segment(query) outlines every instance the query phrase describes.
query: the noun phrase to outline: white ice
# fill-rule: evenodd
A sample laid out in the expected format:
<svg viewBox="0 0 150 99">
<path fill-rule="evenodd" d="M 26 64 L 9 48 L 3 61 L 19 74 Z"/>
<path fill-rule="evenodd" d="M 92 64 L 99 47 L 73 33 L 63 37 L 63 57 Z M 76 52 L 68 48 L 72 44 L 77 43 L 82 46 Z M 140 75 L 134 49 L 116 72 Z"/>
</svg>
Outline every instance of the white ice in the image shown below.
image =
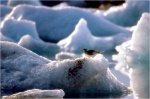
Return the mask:
<svg viewBox="0 0 150 99">
<path fill-rule="evenodd" d="M 2 92 L 9 92 L 11 93 L 23 91 L 30 89 L 36 88 L 39 89 L 63 89 L 66 93 L 65 97 L 73 97 L 72 94 L 75 97 L 95 97 L 99 95 L 107 95 L 105 96 L 113 95 L 117 97 L 117 96 L 121 96 L 124 94 L 129 94 L 127 93 L 131 91 L 126 87 L 119 81 L 117 79 L 111 72 L 108 67 L 109 67 L 109 65 L 108 61 L 103 55 L 99 54 L 97 55 L 93 58 L 88 58 L 82 57 L 71 60 L 70 59 L 59 61 L 51 61 L 43 57 L 41 57 L 26 49 L 14 43 L 1 41 L 0 45 L 1 45 L 1 81 Z"/>
<path fill-rule="evenodd" d="M 130 33 L 120 33 L 110 36 L 103 37 L 99 37 L 93 36 L 88 28 L 87 23 L 87 21 L 86 20 L 82 18 L 82 20 L 81 18 L 75 28 L 75 29 L 68 37 L 64 39 L 59 41 L 57 44 L 65 51 L 76 52 L 80 52 L 81 54 L 81 50 L 85 48 L 88 49 L 94 49 L 106 51 L 109 50 L 113 50 L 115 47 L 116 46 L 129 39 L 131 35 Z"/>
<path fill-rule="evenodd" d="M 81 57 L 81 55 L 78 55 L 74 53 L 66 52 L 59 52 L 61 53 L 57 53 L 55 56 L 55 59 L 59 60 L 68 59 L 74 59 L 78 57 Z"/>
<path fill-rule="evenodd" d="M 123 26 L 131 26 L 136 25 L 137 22 L 140 18 L 142 14 L 142 13 L 146 12 L 150 12 L 149 8 L 149 4 L 150 4 L 149 0 L 125 0 L 125 3 L 119 6 L 111 7 L 107 10 L 105 12 L 99 11 L 96 12 L 95 15 L 102 17 L 102 16 L 108 20 L 118 25 Z"/>
<path fill-rule="evenodd" d="M 0 27 L 0 29 L 3 35 L 12 39 L 17 42 L 19 41 L 22 36 L 27 35 L 27 34 L 32 36 L 33 38 L 38 39 L 39 39 L 36 28 L 35 24 L 36 26 L 35 22 L 26 20 L 19 20 L 19 19 L 17 20 L 12 18 L 10 19 L 5 19 L 1 22 Z"/>
<path fill-rule="evenodd" d="M 31 89 L 33 90 L 29 90 L 22 92 L 21 92 L 8 96 L 3 96 L 2 99 L 32 99 L 30 98 L 35 99 L 40 99 L 43 98 L 41 99 L 46 98 L 56 98 L 60 99 L 63 98 L 64 94 L 65 95 L 64 91 L 59 89 L 51 90 L 45 90 L 35 89 Z"/>
<path fill-rule="evenodd" d="M 0 36 L 1 36 L 1 41 L 8 41 L 15 42 L 24 47 L 36 53 L 45 57 L 50 58 L 54 57 L 56 53 L 58 53 L 60 51 L 60 47 L 55 44 L 51 43 L 48 43 L 41 40 L 38 35 L 35 22 L 26 20 L 7 19 L 6 19 L 2 21 L 1 28 L 1 32 L 2 32 Z"/>
<path fill-rule="evenodd" d="M 126 42 L 121 45 L 116 47 L 116 49 L 119 53 L 118 55 L 114 55 L 113 58 L 114 60 L 118 61 L 118 64 L 116 65 L 116 69 L 121 70 L 123 70 L 129 75 L 130 79 L 130 83 L 132 88 L 134 92 L 134 96 L 136 97 L 143 98 L 150 98 L 149 93 L 149 70 L 150 72 L 149 63 L 149 33 L 150 14 L 148 13 L 144 13 L 138 22 L 136 27 L 135 28 L 134 33 L 133 31 L 132 39 L 127 42 Z"/>
<path fill-rule="evenodd" d="M 113 35 L 121 32 L 124 33 L 128 33 L 129 31 L 124 28 L 123 28 L 108 21 L 101 17 L 98 17 L 94 15 L 90 12 L 80 8 L 72 7 L 67 7 L 60 9 L 56 9 L 48 7 L 42 6 L 21 5 L 20 5 L 14 7 L 12 12 L 6 17 L 6 19 L 12 17 L 18 20 L 18 19 L 22 20 L 23 19 L 34 21 L 36 24 L 39 35 L 43 40 L 48 41 L 58 42 L 60 40 L 66 37 L 73 31 L 75 26 L 80 19 L 83 18 L 86 20 L 87 20 L 88 27 L 92 34 L 98 36 L 104 36 Z M 111 29 L 108 29 L 108 27 L 111 27 Z"/>
</svg>

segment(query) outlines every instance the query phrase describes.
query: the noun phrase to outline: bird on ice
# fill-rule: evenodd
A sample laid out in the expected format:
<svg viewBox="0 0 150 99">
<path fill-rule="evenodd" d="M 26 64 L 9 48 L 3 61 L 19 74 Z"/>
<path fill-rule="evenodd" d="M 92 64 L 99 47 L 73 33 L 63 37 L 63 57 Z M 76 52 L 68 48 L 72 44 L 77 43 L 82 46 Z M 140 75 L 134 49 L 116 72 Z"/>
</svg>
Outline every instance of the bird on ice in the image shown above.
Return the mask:
<svg viewBox="0 0 150 99">
<path fill-rule="evenodd" d="M 94 55 L 102 53 L 102 51 L 92 50 L 83 49 L 84 54 L 88 56 L 89 57 L 93 56 Z"/>
</svg>

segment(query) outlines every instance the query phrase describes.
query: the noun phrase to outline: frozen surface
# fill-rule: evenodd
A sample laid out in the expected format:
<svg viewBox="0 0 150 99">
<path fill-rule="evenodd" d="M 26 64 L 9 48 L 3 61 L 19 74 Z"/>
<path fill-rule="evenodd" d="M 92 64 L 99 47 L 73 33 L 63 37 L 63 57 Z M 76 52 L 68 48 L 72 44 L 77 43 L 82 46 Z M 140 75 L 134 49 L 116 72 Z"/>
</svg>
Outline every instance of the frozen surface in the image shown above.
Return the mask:
<svg viewBox="0 0 150 99">
<path fill-rule="evenodd" d="M 149 95 L 149 69 L 150 71 L 149 64 L 149 37 L 150 29 L 149 31 L 150 14 L 148 13 L 144 13 L 138 22 L 134 32 L 131 40 L 127 42 L 122 44 L 122 45 L 116 47 L 116 49 L 119 53 L 118 55 L 114 55 L 113 58 L 115 60 L 119 62 L 116 67 L 116 69 L 120 70 L 124 70 L 124 72 L 125 72 L 129 75 L 130 79 L 130 83 L 132 88 L 134 92 L 134 96 L 136 97 L 145 98 L 150 98 Z"/>
<path fill-rule="evenodd" d="M 112 50 L 114 49 L 116 45 L 118 45 L 127 40 L 128 40 L 131 35 L 130 33 L 122 33 L 116 34 L 112 36 L 103 37 L 99 37 L 93 36 L 87 26 L 87 24 L 86 20 L 82 18 L 81 20 L 80 18 L 80 20 L 76 26 L 74 31 L 66 38 L 58 42 L 58 44 L 62 49 L 66 51 L 77 52 L 81 52 L 81 50 L 85 48 L 90 49 L 94 49 L 106 51 L 108 50 Z"/>
<path fill-rule="evenodd" d="M 101 11 L 97 11 L 95 14 L 99 16 L 105 16 L 103 17 L 110 21 L 118 25 L 123 26 L 131 26 L 136 25 L 137 22 L 140 18 L 142 14 L 142 13 L 146 12 L 150 12 L 149 7 L 150 1 L 148 0 L 124 0 L 127 2 L 125 3 L 124 4 L 120 6 L 112 7 L 108 10 L 103 13 Z"/>
<path fill-rule="evenodd" d="M 25 4 L 37 6 L 41 6 L 41 4 L 39 0 L 8 0 L 7 5 L 9 6 L 13 6 L 13 7 L 21 4 Z"/>
<path fill-rule="evenodd" d="M 50 58 L 54 57 L 56 53 L 58 53 L 60 51 L 60 47 L 55 44 L 51 43 L 49 43 L 42 41 L 39 37 L 36 29 L 35 22 L 26 20 L 7 19 L 5 20 L 3 20 L 1 26 L 1 33 L 2 31 L 1 36 L 1 41 L 11 41 L 15 42 L 24 47 L 36 53 L 45 57 Z"/>
<path fill-rule="evenodd" d="M 38 54 L 48 58 L 50 59 L 54 59 L 55 54 L 59 52 L 60 52 L 60 47 L 53 43 L 51 43 L 45 42 L 39 39 L 36 39 L 30 36 L 30 35 L 26 35 L 22 37 L 18 43 L 20 45 Z"/>
<path fill-rule="evenodd" d="M 0 0 L 1 5 L 7 5 L 7 1 L 9 0 Z"/>
<path fill-rule="evenodd" d="M 0 41 L 4 41 L 15 42 L 13 40 L 5 36 L 0 32 Z"/>
<path fill-rule="evenodd" d="M 2 21 L 2 17 L 3 18 L 9 13 L 12 11 L 12 8 L 4 5 L 0 5 L 0 17 Z"/>
<path fill-rule="evenodd" d="M 129 31 L 108 21 L 102 18 L 103 17 L 98 17 L 94 15 L 88 11 L 85 10 L 80 8 L 70 7 L 67 8 L 67 7 L 60 9 L 56 9 L 48 7 L 40 6 L 37 7 L 29 5 L 20 5 L 15 7 L 14 7 L 12 12 L 11 12 L 7 18 L 13 17 L 14 18 L 18 20 L 19 19 L 23 20 L 21 19 L 31 20 L 35 22 L 37 27 L 37 32 L 38 30 L 39 35 L 43 40 L 47 41 L 51 41 L 56 42 L 66 37 L 73 31 L 75 26 L 80 19 L 83 18 L 86 20 L 87 20 L 88 27 L 93 35 L 100 36 L 104 36 L 113 35 L 122 32 L 122 33 L 126 33 L 129 32 Z M 108 29 L 107 25 L 108 26 L 112 28 L 113 29 Z"/>
<path fill-rule="evenodd" d="M 2 99 L 27 99 L 28 98 L 29 99 L 34 98 L 34 99 L 49 98 L 63 98 L 63 97 L 65 94 L 63 90 L 57 90 L 59 89 L 55 90 L 45 90 L 35 89 L 31 89 L 33 90 L 29 90 L 22 92 L 21 92 L 8 96 L 3 96 Z"/>
<path fill-rule="evenodd" d="M 0 26 L 1 31 L 3 35 L 12 39 L 17 42 L 19 41 L 22 36 L 27 34 L 30 35 L 36 39 L 39 39 L 36 28 L 35 23 L 36 22 L 25 20 L 18 20 L 20 19 L 16 20 L 11 18 L 12 19 L 7 19 L 3 20 Z"/>
<path fill-rule="evenodd" d="M 108 67 L 108 61 L 103 55 L 99 54 L 93 58 L 87 58 L 81 57 L 74 60 L 52 61 L 48 60 L 45 58 L 39 56 L 20 46 L 14 43 L 6 42 L 2 41 L 0 45 L 1 45 L 1 79 L 2 94 L 6 93 L 13 93 L 35 88 L 42 89 L 63 89 L 66 93 L 65 97 L 96 97 L 101 96 L 120 97 L 129 93 L 131 91 L 121 83 L 117 79 L 111 72 Z"/>
</svg>

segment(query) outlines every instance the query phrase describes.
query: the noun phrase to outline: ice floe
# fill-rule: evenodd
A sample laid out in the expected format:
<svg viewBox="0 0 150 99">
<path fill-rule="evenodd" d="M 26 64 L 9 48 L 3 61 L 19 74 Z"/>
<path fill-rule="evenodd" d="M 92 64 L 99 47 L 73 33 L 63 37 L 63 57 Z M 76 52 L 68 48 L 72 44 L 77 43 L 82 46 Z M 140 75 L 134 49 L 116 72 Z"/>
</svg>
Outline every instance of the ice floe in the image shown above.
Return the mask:
<svg viewBox="0 0 150 99">
<path fill-rule="evenodd" d="M 149 64 L 149 35 L 150 31 L 149 28 L 150 18 L 150 14 L 148 13 L 144 13 L 138 22 L 136 27 L 133 33 L 132 38 L 132 39 L 126 42 L 121 45 L 116 47 L 116 49 L 119 53 L 118 55 L 114 55 L 113 58 L 114 60 L 118 61 L 118 64 L 116 65 L 116 69 L 120 70 L 124 70 L 124 72 L 128 74 L 130 78 L 130 83 L 132 88 L 134 92 L 135 97 L 144 98 L 150 98 L 149 95 L 149 73 L 150 69 Z"/>
<path fill-rule="evenodd" d="M 137 22 L 140 18 L 142 14 L 142 13 L 146 12 L 150 12 L 149 8 L 149 4 L 150 4 L 149 0 L 143 0 L 145 1 L 137 0 L 124 0 L 126 1 L 123 5 L 119 6 L 111 7 L 106 11 L 105 12 L 99 11 L 98 11 L 94 14 L 97 15 L 101 17 L 102 16 L 108 20 L 118 25 L 123 26 L 131 26 L 136 25 Z"/>
<path fill-rule="evenodd" d="M 64 39 L 59 41 L 58 44 L 64 51 L 78 52 L 82 52 L 80 51 L 85 48 L 90 49 L 94 49 L 106 51 L 109 50 L 113 50 L 115 47 L 116 46 L 126 41 L 130 38 L 131 34 L 129 33 L 120 33 L 110 36 L 103 37 L 99 37 L 93 36 L 87 26 L 87 24 L 86 20 L 82 18 L 83 19 L 80 19 L 78 23 L 75 28 L 75 29 L 68 37 Z"/>
<path fill-rule="evenodd" d="M 17 42 L 19 41 L 22 36 L 27 35 L 27 34 L 32 36 L 33 38 L 38 39 L 39 39 L 35 24 L 35 22 L 26 20 L 18 20 L 20 19 L 16 20 L 11 18 L 12 19 L 7 19 L 3 20 L 0 26 L 1 32 L 3 35 L 12 39 Z"/>
<path fill-rule="evenodd" d="M 58 53 L 60 51 L 60 47 L 55 44 L 51 43 L 49 43 L 42 41 L 39 37 L 36 29 L 35 22 L 26 20 L 19 20 L 11 19 L 7 19 L 3 21 L 1 25 L 1 41 L 8 41 L 15 42 L 24 47 L 36 53 L 45 57 L 50 58 L 54 57 L 56 53 Z"/>
<path fill-rule="evenodd" d="M 22 19 L 34 21 L 36 24 L 37 30 L 41 38 L 46 41 L 57 42 L 62 39 L 66 37 L 73 31 L 75 26 L 81 18 L 83 18 L 87 21 L 88 27 L 92 34 L 98 36 L 104 36 L 113 35 L 121 32 L 124 33 L 128 33 L 129 31 L 124 28 L 123 28 L 108 21 L 101 17 L 98 17 L 94 15 L 90 12 L 80 8 L 72 7 L 66 7 L 61 9 L 57 9 L 43 6 L 39 6 L 23 5 L 19 5 L 15 7 L 14 7 L 12 11 L 6 18 L 7 19 L 12 17 L 17 20 L 19 19 L 22 20 Z M 108 27 L 111 27 L 111 29 L 108 29 Z"/>
<path fill-rule="evenodd" d="M 131 91 L 126 87 L 119 81 L 117 79 L 111 72 L 108 67 L 109 66 L 108 61 L 103 55 L 99 54 L 94 57 L 95 58 L 90 58 L 82 57 L 71 60 L 70 59 L 59 61 L 51 61 L 43 57 L 41 57 L 22 47 L 14 43 L 9 42 L 1 41 L 0 46 L 1 44 L 1 79 L 2 95 L 6 92 L 10 94 L 10 93 L 14 93 L 34 88 L 46 90 L 49 89 L 63 89 L 66 94 L 65 97 L 99 97 L 103 96 L 110 97 L 119 97 Z"/>
</svg>

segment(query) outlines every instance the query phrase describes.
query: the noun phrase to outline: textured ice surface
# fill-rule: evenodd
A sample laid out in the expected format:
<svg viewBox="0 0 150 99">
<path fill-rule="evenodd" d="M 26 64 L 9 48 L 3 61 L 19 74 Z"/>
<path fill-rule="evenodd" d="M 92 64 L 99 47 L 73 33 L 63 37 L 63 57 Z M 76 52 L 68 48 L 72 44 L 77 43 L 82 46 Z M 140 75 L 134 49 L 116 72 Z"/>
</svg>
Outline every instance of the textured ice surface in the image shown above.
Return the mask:
<svg viewBox="0 0 150 99">
<path fill-rule="evenodd" d="M 29 90 L 22 92 L 21 92 L 8 96 L 3 96 L 2 99 L 29 99 L 33 98 L 31 99 L 35 98 L 33 99 L 49 98 L 59 98 L 57 99 L 62 98 L 63 98 L 63 97 L 65 94 L 63 90 L 57 90 L 59 89 L 55 90 L 45 90 L 35 89 L 31 89 L 33 90 Z"/>
<path fill-rule="evenodd" d="M 128 40 L 131 35 L 130 33 L 124 33 L 116 34 L 112 36 L 103 37 L 99 37 L 93 36 L 87 26 L 87 24 L 86 20 L 82 18 L 78 23 L 75 28 L 75 29 L 68 37 L 64 39 L 59 41 L 58 44 L 62 49 L 66 51 L 81 52 L 81 50 L 85 48 L 90 49 L 94 49 L 106 51 L 106 50 L 110 50 L 114 49 L 116 45 L 118 45 L 127 40 Z"/>
<path fill-rule="evenodd" d="M 39 0 L 8 0 L 7 5 L 10 6 L 16 6 L 21 4 L 25 4 L 37 6 L 41 6 L 41 4 Z"/>
<path fill-rule="evenodd" d="M 114 60 L 118 61 L 118 65 L 117 63 L 116 69 L 120 70 L 124 69 L 123 70 L 127 72 L 127 73 L 130 77 L 130 82 L 131 86 L 134 91 L 135 94 L 134 95 L 141 98 L 150 98 L 149 95 L 149 73 L 150 69 L 149 64 L 149 35 L 150 31 L 149 28 L 150 18 L 150 14 L 148 13 L 144 13 L 138 22 L 134 32 L 131 40 L 127 42 L 122 44 L 122 45 L 116 47 L 116 48 L 119 53 L 118 55 L 114 55 L 113 58 Z"/>
<path fill-rule="evenodd" d="M 0 26 L 1 31 L 3 35 L 12 39 L 17 42 L 19 41 L 22 36 L 27 34 L 32 36 L 33 38 L 38 39 L 39 39 L 36 28 L 35 23 L 36 22 L 25 20 L 21 20 L 17 19 L 19 20 L 11 19 L 7 19 L 3 20 Z"/>
<path fill-rule="evenodd" d="M 41 57 L 14 43 L 6 42 L 2 41 L 0 45 L 1 45 L 1 80 L 2 94 L 6 93 L 13 93 L 35 88 L 40 89 L 63 89 L 66 93 L 65 97 L 92 97 L 109 96 L 116 97 L 121 96 L 128 93 L 128 88 L 118 81 L 116 77 L 112 74 L 108 67 L 108 62 L 106 58 L 104 58 L 104 56 L 100 54 L 96 56 L 93 58 L 85 58 L 81 57 L 74 60 L 52 61 L 50 61 L 45 58 Z"/>
<path fill-rule="evenodd" d="M 146 12 L 150 12 L 149 8 L 149 4 L 150 4 L 149 0 L 126 0 L 126 4 L 125 2 L 124 4 L 120 6 L 112 7 L 103 13 L 104 18 L 105 18 L 110 21 L 118 25 L 125 26 L 131 26 L 136 25 L 137 22 L 140 18 L 142 14 L 142 13 Z M 96 15 L 101 16 L 102 16 L 102 15 L 101 11 L 97 11 L 97 13 L 95 13 Z"/>
<path fill-rule="evenodd" d="M 37 7 L 29 5 L 20 5 L 15 7 L 14 7 L 12 12 L 11 12 L 7 18 L 13 17 L 14 18 L 18 20 L 19 19 L 23 20 L 21 19 L 31 20 L 35 22 L 37 27 L 37 31 L 38 31 L 40 37 L 46 41 L 52 41 L 56 42 L 66 37 L 73 31 L 75 26 L 80 19 L 83 18 L 86 20 L 87 20 L 88 27 L 93 35 L 100 36 L 106 36 L 116 34 L 122 32 L 124 33 L 129 32 L 129 31 L 108 21 L 100 17 L 98 17 L 94 15 L 88 11 L 85 10 L 80 8 L 71 7 L 65 8 L 67 7 L 60 9 L 56 9 L 48 7 L 40 6 Z M 108 29 L 108 27 L 111 27 L 111 29 Z"/>
<path fill-rule="evenodd" d="M 20 45 L 38 54 L 48 58 L 50 59 L 54 59 L 55 54 L 59 52 L 60 51 L 60 47 L 53 43 L 45 42 L 39 39 L 36 39 L 30 36 L 30 35 L 26 35 L 22 37 L 18 43 Z"/>
</svg>

